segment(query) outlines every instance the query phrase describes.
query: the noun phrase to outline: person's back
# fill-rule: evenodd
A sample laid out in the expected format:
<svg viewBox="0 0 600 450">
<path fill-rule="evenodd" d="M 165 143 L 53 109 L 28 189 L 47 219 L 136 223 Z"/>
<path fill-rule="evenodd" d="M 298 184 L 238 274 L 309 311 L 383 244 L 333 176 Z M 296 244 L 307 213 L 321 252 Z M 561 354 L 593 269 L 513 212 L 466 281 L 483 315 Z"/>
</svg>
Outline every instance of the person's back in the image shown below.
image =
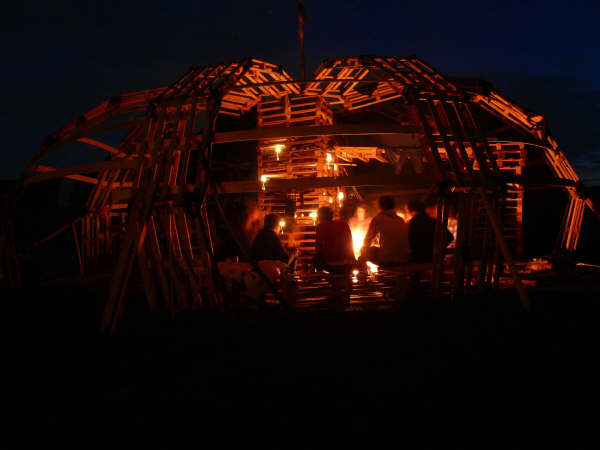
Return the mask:
<svg viewBox="0 0 600 450">
<path fill-rule="evenodd" d="M 402 218 L 396 215 L 394 208 L 394 199 L 387 196 L 382 196 L 379 200 L 380 213 L 372 219 L 364 242 L 365 246 L 361 252 L 361 261 L 367 260 L 380 265 L 386 265 L 403 264 L 408 262 L 410 258 L 410 248 L 408 240 L 408 226 Z M 379 247 L 369 247 L 377 235 L 379 235 Z"/>
<path fill-rule="evenodd" d="M 317 269 L 322 270 L 347 271 L 355 262 L 352 237 L 350 229 L 347 223 L 339 220 L 333 220 L 333 211 L 328 207 L 321 207 L 318 211 L 318 218 L 319 222 L 316 229 L 315 246 L 315 254 L 313 260 Z"/>
<path fill-rule="evenodd" d="M 349 261 L 354 259 L 351 231 L 347 223 L 340 220 L 330 220 L 318 224 L 316 230 L 316 239 L 317 253 L 321 254 L 326 262 L 330 263 L 335 262 Z"/>
<path fill-rule="evenodd" d="M 409 203 L 409 210 L 415 214 L 409 223 L 409 240 L 412 253 L 412 260 L 417 263 L 427 263 L 432 261 L 433 257 L 434 242 L 435 238 L 436 220 L 431 217 L 426 213 L 424 204 L 420 201 L 414 200 Z M 444 247 L 450 244 L 454 239 L 452 234 L 446 228 L 444 239 Z"/>
<path fill-rule="evenodd" d="M 412 252 L 412 261 L 419 263 L 426 263 L 432 261 L 436 221 L 425 213 L 418 213 L 409 221 L 409 239 Z"/>
<path fill-rule="evenodd" d="M 288 261 L 288 255 L 285 251 L 275 230 L 278 224 L 278 216 L 274 214 L 270 214 L 265 217 L 265 226 L 260 230 L 255 238 L 251 248 L 251 256 L 255 261 L 270 260 L 278 260 L 287 263 Z"/>
<path fill-rule="evenodd" d="M 404 220 L 393 211 L 382 211 L 372 219 L 369 230 L 373 233 L 379 234 L 379 243 L 380 247 L 379 256 L 381 263 L 385 264 L 396 263 L 407 263 L 410 257 L 410 248 L 408 240 L 408 226 Z"/>
</svg>

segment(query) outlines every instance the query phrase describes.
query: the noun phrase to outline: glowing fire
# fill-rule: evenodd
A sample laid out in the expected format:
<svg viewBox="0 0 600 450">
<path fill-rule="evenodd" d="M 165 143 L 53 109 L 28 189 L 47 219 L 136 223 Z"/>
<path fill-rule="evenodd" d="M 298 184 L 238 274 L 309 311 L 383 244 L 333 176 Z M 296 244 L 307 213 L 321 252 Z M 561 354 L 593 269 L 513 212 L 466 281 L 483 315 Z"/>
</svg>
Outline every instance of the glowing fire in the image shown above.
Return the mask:
<svg viewBox="0 0 600 450">
<path fill-rule="evenodd" d="M 455 243 L 457 235 L 457 219 L 449 216 L 448 220 L 447 227 L 449 231 L 450 231 L 454 238 L 453 244 L 454 243 Z"/>
<path fill-rule="evenodd" d="M 351 227 L 351 231 L 353 243 L 353 247 L 355 258 L 357 258 L 357 260 L 360 255 L 360 252 L 364 242 L 365 234 L 366 234 L 363 230 L 356 228 L 352 229 Z"/>
<path fill-rule="evenodd" d="M 371 219 L 363 219 L 353 218 L 349 223 L 351 231 L 353 243 L 353 249 L 356 260 L 359 258 L 362 247 L 363 247 L 366 234 Z M 367 268 L 370 274 L 374 274 L 378 273 L 378 266 L 370 262 L 367 262 Z M 354 276 L 355 278 L 358 273 L 358 271 Z"/>
<path fill-rule="evenodd" d="M 377 274 L 378 272 L 378 266 L 370 262 L 367 262 L 368 271 L 372 274 Z"/>
</svg>

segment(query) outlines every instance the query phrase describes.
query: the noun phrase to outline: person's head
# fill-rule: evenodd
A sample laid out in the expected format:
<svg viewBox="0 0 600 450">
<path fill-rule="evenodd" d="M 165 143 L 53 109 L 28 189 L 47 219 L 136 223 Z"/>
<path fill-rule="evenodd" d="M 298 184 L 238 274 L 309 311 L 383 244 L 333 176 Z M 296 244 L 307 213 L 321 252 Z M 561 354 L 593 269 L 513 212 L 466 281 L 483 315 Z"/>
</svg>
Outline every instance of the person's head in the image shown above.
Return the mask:
<svg viewBox="0 0 600 450">
<path fill-rule="evenodd" d="M 366 216 L 366 207 L 363 205 L 358 205 L 356 209 L 356 216 L 360 221 L 365 220 Z"/>
<path fill-rule="evenodd" d="M 395 203 L 393 197 L 387 196 L 381 196 L 378 200 L 378 204 L 379 208 L 383 211 L 390 211 L 394 209 Z"/>
<path fill-rule="evenodd" d="M 276 229 L 279 224 L 279 217 L 278 215 L 274 213 L 270 213 L 265 216 L 264 223 L 264 227 L 265 229 L 276 230 Z"/>
<path fill-rule="evenodd" d="M 414 199 L 409 202 L 408 207 L 409 211 L 413 214 L 424 214 L 425 212 L 425 205 L 421 200 L 417 199 Z"/>
<path fill-rule="evenodd" d="M 319 208 L 317 214 L 318 220 L 320 223 L 333 220 L 333 211 L 330 207 L 324 206 Z"/>
</svg>

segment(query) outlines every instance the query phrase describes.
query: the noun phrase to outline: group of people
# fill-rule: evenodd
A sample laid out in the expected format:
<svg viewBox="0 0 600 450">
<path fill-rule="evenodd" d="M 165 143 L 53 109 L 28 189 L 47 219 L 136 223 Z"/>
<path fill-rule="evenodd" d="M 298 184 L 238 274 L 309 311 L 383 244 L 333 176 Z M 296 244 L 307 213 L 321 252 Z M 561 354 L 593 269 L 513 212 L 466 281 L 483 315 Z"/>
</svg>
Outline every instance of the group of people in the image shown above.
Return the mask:
<svg viewBox="0 0 600 450">
<path fill-rule="evenodd" d="M 413 216 L 408 223 L 396 214 L 394 198 L 382 195 L 378 200 L 379 213 L 370 221 L 358 261 L 355 259 L 352 234 L 348 223 L 342 220 L 335 220 L 332 208 L 322 207 L 317 211 L 316 248 L 313 261 L 317 269 L 332 272 L 344 272 L 355 267 L 364 271 L 368 262 L 384 267 L 402 265 L 410 262 L 425 263 L 432 261 L 436 221 L 427 214 L 423 202 L 416 200 L 409 202 L 409 209 Z M 279 225 L 279 217 L 275 214 L 268 214 L 264 221 L 264 227 L 257 235 L 252 245 L 251 254 L 254 260 L 277 260 L 288 264 L 295 259 L 295 253 L 289 256 L 282 245 L 276 230 Z M 445 246 L 449 245 L 453 239 L 452 234 L 446 229 Z M 372 245 L 378 237 L 378 246 Z"/>
</svg>

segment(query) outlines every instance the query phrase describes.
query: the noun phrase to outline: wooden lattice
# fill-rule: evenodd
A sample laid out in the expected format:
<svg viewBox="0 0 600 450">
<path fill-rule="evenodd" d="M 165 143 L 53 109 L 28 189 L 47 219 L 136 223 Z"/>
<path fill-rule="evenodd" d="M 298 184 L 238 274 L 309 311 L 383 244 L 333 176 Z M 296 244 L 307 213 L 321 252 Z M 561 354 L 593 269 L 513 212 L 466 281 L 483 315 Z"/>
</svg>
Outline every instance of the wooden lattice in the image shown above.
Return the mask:
<svg viewBox="0 0 600 450">
<path fill-rule="evenodd" d="M 522 249 L 523 190 L 530 186 L 560 186 L 568 191 L 570 198 L 558 243 L 563 250 L 575 250 L 585 206 L 594 207 L 583 195 L 577 175 L 548 131 L 543 117 L 524 110 L 495 92 L 483 92 L 460 88 L 416 57 L 359 56 L 325 61 L 308 81 L 295 81 L 279 66 L 250 58 L 225 64 L 192 68 L 171 86 L 113 97 L 46 138 L 23 173 L 12 203 L 29 184 L 62 177 L 94 184 L 85 215 L 37 244 L 67 229 L 73 233 L 81 273 L 89 272 L 88 259 L 102 255 L 118 255 L 102 325 L 113 328 L 122 317 L 132 274 L 138 273 L 151 309 L 189 310 L 221 303 L 221 281 L 216 270 L 213 226 L 205 205 L 212 198 L 225 223 L 230 224 L 222 208 L 222 194 L 256 192 L 261 209 L 285 214 L 292 202 L 297 226 L 286 230 L 284 241 L 301 247 L 304 261 L 310 257 L 315 234 L 312 214 L 322 204 L 337 203 L 337 193 L 350 187 L 395 185 L 405 188 L 437 186 L 439 197 L 432 279 L 434 296 L 449 282 L 453 296 L 476 286 L 495 286 L 506 265 L 525 308 L 529 307 L 513 259 Z M 424 156 L 427 170 L 414 178 L 366 176 L 347 173 L 338 162 L 365 161 L 391 161 L 385 146 L 357 147 L 341 145 L 335 137 L 350 135 L 392 135 L 406 138 L 405 151 Z M 256 140 L 258 152 L 258 179 L 218 183 L 214 176 L 214 145 Z M 107 161 L 66 168 L 52 168 L 42 164 L 47 153 L 73 140 L 108 151 Z M 445 278 L 443 267 L 443 233 L 452 204 L 456 207 L 458 225 L 451 279 Z M 531 180 L 522 174 L 528 144 L 542 149 L 553 177 Z M 256 129 L 215 133 L 215 123 L 218 115 L 242 116 L 256 107 L 258 118 Z M 337 123 L 336 117 L 383 107 L 394 123 Z M 482 128 L 475 111 L 493 115 L 522 138 L 509 141 Z M 98 141 L 97 136 L 113 130 L 130 130 L 117 148 Z M 13 256 L 7 273 L 18 280 L 18 261 Z M 464 260 L 466 247 L 478 258 Z M 10 228 L 9 221 L 3 220 L 3 231 Z M 236 241 L 236 230 L 229 230 Z"/>
</svg>

